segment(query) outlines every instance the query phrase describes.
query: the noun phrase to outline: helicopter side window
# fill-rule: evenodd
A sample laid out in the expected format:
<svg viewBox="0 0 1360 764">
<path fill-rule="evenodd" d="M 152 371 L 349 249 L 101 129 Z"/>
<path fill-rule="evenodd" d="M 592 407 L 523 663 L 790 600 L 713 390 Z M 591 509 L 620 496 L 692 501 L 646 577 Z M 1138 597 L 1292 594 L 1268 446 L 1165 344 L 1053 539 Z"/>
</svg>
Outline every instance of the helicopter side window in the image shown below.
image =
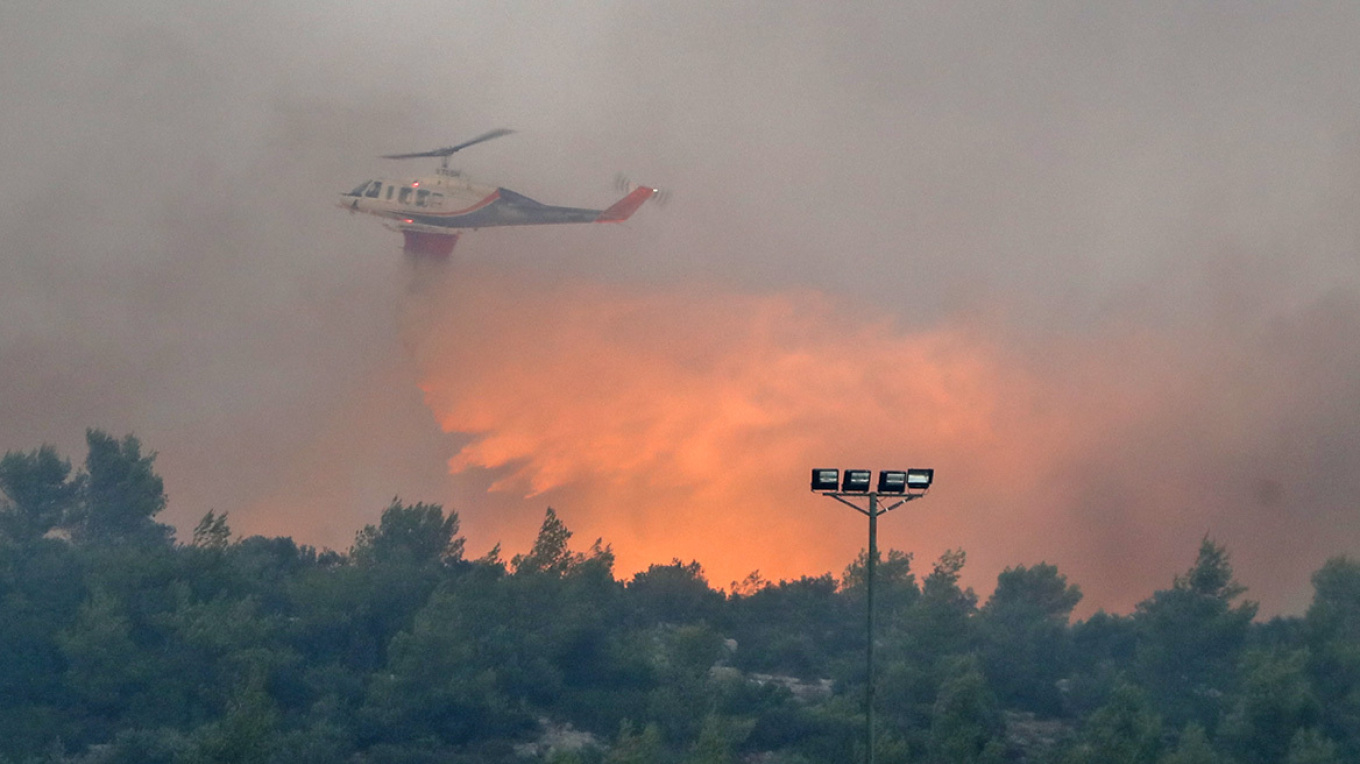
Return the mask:
<svg viewBox="0 0 1360 764">
<path fill-rule="evenodd" d="M 386 189 L 386 200 L 390 201 L 392 199 L 394 190 L 395 187 L 389 184 Z"/>
<path fill-rule="evenodd" d="M 436 208 L 440 207 L 443 203 L 444 195 L 437 192 L 431 192 L 428 202 L 428 206 Z"/>
<path fill-rule="evenodd" d="M 409 203 L 412 189 L 409 187 L 401 187 L 399 194 L 398 203 L 405 204 Z"/>
<path fill-rule="evenodd" d="M 417 193 L 417 198 L 416 205 L 422 207 L 426 206 L 427 199 L 430 193 L 427 189 L 420 189 Z"/>
<path fill-rule="evenodd" d="M 365 195 L 370 198 L 378 198 L 382 185 L 380 181 L 373 181 L 370 185 Z"/>
</svg>

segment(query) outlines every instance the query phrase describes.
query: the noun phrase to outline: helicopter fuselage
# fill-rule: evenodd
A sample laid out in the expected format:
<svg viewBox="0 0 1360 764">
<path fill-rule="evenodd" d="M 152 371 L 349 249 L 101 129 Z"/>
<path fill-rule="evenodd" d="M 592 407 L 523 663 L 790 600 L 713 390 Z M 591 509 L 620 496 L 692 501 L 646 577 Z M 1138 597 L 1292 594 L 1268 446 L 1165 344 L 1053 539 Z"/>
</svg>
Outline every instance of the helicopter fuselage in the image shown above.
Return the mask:
<svg viewBox="0 0 1360 764">
<path fill-rule="evenodd" d="M 476 182 L 451 169 L 439 168 L 436 175 L 410 179 L 369 181 L 344 194 L 339 206 L 350 210 L 374 215 L 389 221 L 388 226 L 405 234 L 407 252 L 447 256 L 461 232 L 471 229 L 504 226 L 608 222 L 622 222 L 657 192 L 654 188 L 638 187 L 609 208 L 602 210 L 547 205 L 505 188 Z"/>
</svg>

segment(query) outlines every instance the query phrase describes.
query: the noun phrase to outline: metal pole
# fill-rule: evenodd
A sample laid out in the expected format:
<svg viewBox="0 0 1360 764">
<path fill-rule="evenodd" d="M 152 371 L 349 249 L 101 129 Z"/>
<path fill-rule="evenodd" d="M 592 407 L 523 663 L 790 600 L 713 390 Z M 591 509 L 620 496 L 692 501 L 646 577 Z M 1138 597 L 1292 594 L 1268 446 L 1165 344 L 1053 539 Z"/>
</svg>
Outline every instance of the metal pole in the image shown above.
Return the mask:
<svg viewBox="0 0 1360 764">
<path fill-rule="evenodd" d="M 924 496 L 927 486 L 922 486 L 919 493 L 906 492 L 889 496 L 893 501 L 886 506 L 880 506 L 878 492 L 847 492 L 825 491 L 823 494 L 869 517 L 869 533 L 867 557 L 865 568 L 866 584 L 866 673 L 865 707 L 866 715 L 866 764 L 876 764 L 875 731 L 874 631 L 875 612 L 874 603 L 874 588 L 877 559 L 877 517 L 906 503 Z M 866 496 L 869 502 L 868 510 L 846 497 L 856 498 Z"/>
<path fill-rule="evenodd" d="M 866 728 L 867 760 L 868 764 L 876 764 L 875 747 L 874 684 L 874 584 L 877 553 L 876 538 L 876 529 L 878 512 L 877 493 L 869 493 L 869 518 L 868 553 L 866 567 L 867 587 L 866 600 L 867 607 L 866 630 L 866 658 L 867 670 L 866 693 Z"/>
</svg>

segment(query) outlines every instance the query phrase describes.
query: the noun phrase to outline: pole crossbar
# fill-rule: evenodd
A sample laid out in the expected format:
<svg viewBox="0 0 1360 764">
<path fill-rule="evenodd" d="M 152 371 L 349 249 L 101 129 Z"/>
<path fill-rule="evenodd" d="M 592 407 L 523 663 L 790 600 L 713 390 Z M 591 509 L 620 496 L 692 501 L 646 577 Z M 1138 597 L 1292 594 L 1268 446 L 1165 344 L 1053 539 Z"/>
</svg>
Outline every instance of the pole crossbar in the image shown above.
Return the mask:
<svg viewBox="0 0 1360 764">
<path fill-rule="evenodd" d="M 844 497 L 866 498 L 871 498 L 871 503 L 876 505 L 878 498 L 883 494 L 875 493 L 856 493 L 828 492 L 823 494 L 867 516 L 870 511 Z M 899 500 L 889 506 L 876 508 L 875 511 L 879 516 L 897 508 L 910 501 L 924 497 L 926 493 L 916 493 L 914 494 L 887 494 L 891 496 L 900 496 Z"/>
</svg>

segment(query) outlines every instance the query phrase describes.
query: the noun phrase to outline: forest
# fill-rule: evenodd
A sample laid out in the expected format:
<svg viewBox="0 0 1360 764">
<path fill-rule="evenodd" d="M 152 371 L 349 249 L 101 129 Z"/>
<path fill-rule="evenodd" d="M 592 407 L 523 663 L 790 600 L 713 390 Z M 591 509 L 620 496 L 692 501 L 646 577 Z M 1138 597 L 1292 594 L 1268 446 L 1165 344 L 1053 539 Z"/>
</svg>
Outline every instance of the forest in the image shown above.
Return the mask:
<svg viewBox="0 0 1360 764">
<path fill-rule="evenodd" d="M 163 483 L 137 438 L 89 430 L 85 460 L 77 465 L 51 447 L 9 452 L 0 461 L 0 763 L 245 762 L 660 764 L 859 762 L 865 757 L 865 554 L 842 572 L 773 583 L 754 575 L 729 586 L 711 586 L 698 562 L 671 561 L 619 579 L 606 543 L 580 544 L 551 508 L 530 550 L 466 559 L 456 511 L 394 499 L 344 552 L 315 549 L 287 538 L 235 537 L 225 516 L 209 511 L 185 541 L 155 518 L 167 506 Z M 1228 550 L 1206 536 L 1184 570 L 1125 615 L 1104 612 L 1073 620 L 1081 589 L 1049 564 L 1017 565 L 1002 572 L 985 602 L 959 583 L 966 553 L 952 550 L 928 565 L 890 549 L 875 566 L 877 762 L 1097 764 L 1319 764 L 1360 761 L 1360 561 L 1344 557 L 1328 560 L 1313 574 L 1314 598 L 1304 615 L 1263 620 L 1234 575 Z"/>
</svg>

